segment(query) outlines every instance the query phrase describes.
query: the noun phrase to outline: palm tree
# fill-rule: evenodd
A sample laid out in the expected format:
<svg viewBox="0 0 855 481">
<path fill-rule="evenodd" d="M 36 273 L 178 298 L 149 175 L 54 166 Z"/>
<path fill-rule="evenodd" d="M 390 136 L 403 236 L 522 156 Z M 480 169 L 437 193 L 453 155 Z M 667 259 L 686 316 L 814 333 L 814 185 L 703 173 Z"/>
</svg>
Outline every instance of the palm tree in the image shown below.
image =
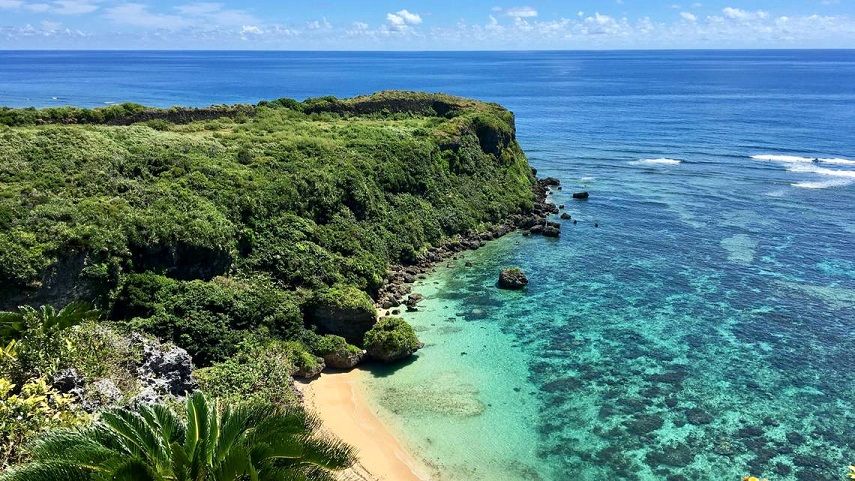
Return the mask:
<svg viewBox="0 0 855 481">
<path fill-rule="evenodd" d="M 185 421 L 164 405 L 141 406 L 138 410 L 114 409 L 102 413 L 100 420 L 90 427 L 72 430 L 58 430 L 50 432 L 32 447 L 33 462 L 11 470 L 0 477 L 0 481 L 329 481 L 334 479 L 333 472 L 351 466 L 355 460 L 351 447 L 317 435 L 318 420 L 298 410 L 284 410 L 268 405 L 244 405 L 220 407 L 216 401 L 211 404 L 202 393 L 198 392 L 187 398 Z"/>
<path fill-rule="evenodd" d="M 28 332 L 33 332 L 43 335 L 51 335 L 87 320 L 93 320 L 99 318 L 99 312 L 84 302 L 73 302 L 58 310 L 51 306 L 42 306 L 38 309 L 28 306 L 21 306 L 17 312 L 0 312 L 0 341 L 7 342 L 21 337 Z"/>
</svg>

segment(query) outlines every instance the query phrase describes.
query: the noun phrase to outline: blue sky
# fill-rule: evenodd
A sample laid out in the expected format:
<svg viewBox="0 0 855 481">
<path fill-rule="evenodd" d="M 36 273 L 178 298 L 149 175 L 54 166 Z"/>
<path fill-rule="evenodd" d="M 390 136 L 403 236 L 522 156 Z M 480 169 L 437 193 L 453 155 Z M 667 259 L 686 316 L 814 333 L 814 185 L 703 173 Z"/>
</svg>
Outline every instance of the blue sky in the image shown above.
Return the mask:
<svg viewBox="0 0 855 481">
<path fill-rule="evenodd" d="M 226 0 L 209 2 L 150 0 L 0 0 L 0 49 L 53 48 L 123 49 L 276 49 L 299 50 L 455 50 L 697 48 L 855 48 L 855 0 L 716 0 L 698 1 L 618 0 L 547 0 L 509 3 L 487 0 L 388 1 L 384 0 L 306 1 L 272 0 L 251 2 Z"/>
</svg>

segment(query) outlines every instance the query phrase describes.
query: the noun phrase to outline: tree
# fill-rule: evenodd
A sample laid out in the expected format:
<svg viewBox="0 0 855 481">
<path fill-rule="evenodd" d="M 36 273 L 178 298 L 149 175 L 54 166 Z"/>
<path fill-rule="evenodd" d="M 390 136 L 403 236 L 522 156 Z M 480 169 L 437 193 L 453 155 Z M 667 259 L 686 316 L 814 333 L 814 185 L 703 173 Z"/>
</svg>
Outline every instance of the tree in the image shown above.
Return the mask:
<svg viewBox="0 0 855 481">
<path fill-rule="evenodd" d="M 21 306 L 17 312 L 0 312 L 0 341 L 5 342 L 21 338 L 26 332 L 35 332 L 42 335 L 51 335 L 90 319 L 96 319 L 100 316 L 97 310 L 92 309 L 90 305 L 84 302 L 73 302 L 58 310 L 51 306 L 42 306 L 38 309 L 28 306 Z"/>
<path fill-rule="evenodd" d="M 85 302 L 73 302 L 58 310 L 51 306 L 42 306 L 37 309 L 30 306 L 21 306 L 17 312 L 0 312 L 0 343 L 16 342 L 16 359 L 11 364 L 15 366 L 6 370 L 16 384 L 23 384 L 32 378 L 50 376 L 57 370 L 62 347 L 65 342 L 60 334 L 65 330 L 88 320 L 94 320 L 100 318 L 100 313 Z M 0 358 L 0 367 L 4 364 Z"/>
<path fill-rule="evenodd" d="M 165 405 L 140 406 L 137 410 L 113 409 L 103 413 L 99 421 L 87 428 L 51 431 L 33 445 L 33 462 L 13 469 L 1 477 L 0 481 L 198 481 L 297 481 L 334 480 L 333 472 L 351 466 L 355 460 L 351 447 L 316 434 L 320 423 L 313 417 L 299 410 L 284 410 L 271 405 L 253 404 L 220 407 L 217 401 L 211 403 L 200 391 L 187 398 L 185 420 Z"/>
</svg>

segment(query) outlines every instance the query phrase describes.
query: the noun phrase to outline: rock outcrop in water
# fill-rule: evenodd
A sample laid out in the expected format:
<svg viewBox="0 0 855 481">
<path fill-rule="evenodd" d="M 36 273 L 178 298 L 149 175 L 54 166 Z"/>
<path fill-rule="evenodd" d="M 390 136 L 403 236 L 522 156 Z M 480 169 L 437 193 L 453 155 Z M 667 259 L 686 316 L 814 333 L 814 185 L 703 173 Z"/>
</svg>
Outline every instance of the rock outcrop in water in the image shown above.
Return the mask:
<svg viewBox="0 0 855 481">
<path fill-rule="evenodd" d="M 515 267 L 502 270 L 499 276 L 498 283 L 498 287 L 503 289 L 516 290 L 522 289 L 528 284 L 528 280 L 525 274 L 520 268 Z"/>
<path fill-rule="evenodd" d="M 423 346 L 417 337 L 412 327 L 402 319 L 397 317 L 387 317 L 380 319 L 377 323 L 365 336 L 364 344 L 369 356 L 375 359 L 385 362 L 390 362 L 402 359 L 410 356 Z"/>
</svg>

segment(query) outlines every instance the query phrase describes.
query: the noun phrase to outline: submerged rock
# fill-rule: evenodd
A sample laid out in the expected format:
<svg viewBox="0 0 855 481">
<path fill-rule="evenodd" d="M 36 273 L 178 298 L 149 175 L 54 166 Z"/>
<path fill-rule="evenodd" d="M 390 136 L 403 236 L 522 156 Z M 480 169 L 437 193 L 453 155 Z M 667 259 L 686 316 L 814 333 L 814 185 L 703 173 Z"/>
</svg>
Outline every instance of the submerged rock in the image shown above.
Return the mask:
<svg viewBox="0 0 855 481">
<path fill-rule="evenodd" d="M 500 272 L 498 283 L 498 287 L 504 289 L 518 290 L 523 288 L 528 284 L 528 280 L 524 273 L 521 269 L 515 267 L 513 268 L 509 268 Z"/>
<path fill-rule="evenodd" d="M 563 220 L 569 220 L 571 219 L 571 215 L 565 212 L 561 214 L 560 218 Z"/>
<path fill-rule="evenodd" d="M 556 238 L 560 237 L 560 228 L 555 226 L 547 225 L 547 226 L 543 228 L 542 233 L 543 236 L 548 237 Z"/>
</svg>

